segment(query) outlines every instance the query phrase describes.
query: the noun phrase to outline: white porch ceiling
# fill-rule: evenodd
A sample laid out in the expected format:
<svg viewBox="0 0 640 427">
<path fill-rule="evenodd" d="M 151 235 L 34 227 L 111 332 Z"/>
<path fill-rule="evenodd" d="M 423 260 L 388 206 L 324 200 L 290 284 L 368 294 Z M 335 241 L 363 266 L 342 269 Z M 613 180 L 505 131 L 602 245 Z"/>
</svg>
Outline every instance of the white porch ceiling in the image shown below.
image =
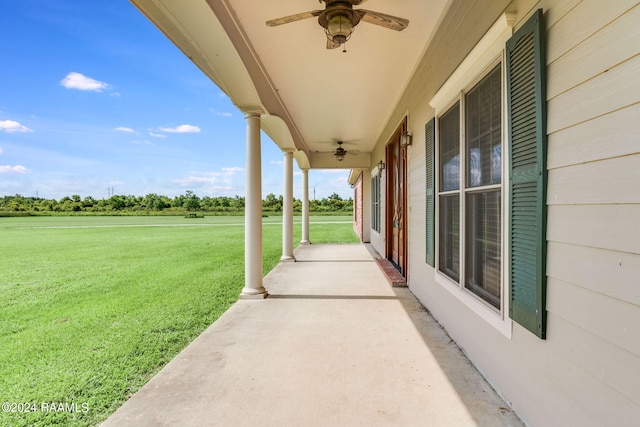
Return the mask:
<svg viewBox="0 0 640 427">
<path fill-rule="evenodd" d="M 267 20 L 311 10 L 324 9 L 324 3 L 317 0 L 274 0 L 259 2 L 251 0 L 130 0 L 219 86 L 242 111 L 260 111 L 263 115 L 263 129 L 283 149 L 292 149 L 301 167 L 369 168 L 369 154 L 380 137 L 385 126 L 448 4 L 448 0 L 369 0 L 354 8 L 363 8 L 409 19 L 409 26 L 402 33 L 360 21 L 355 28 L 351 38 L 345 45 L 346 53 L 340 48 L 328 50 L 323 28 L 312 18 L 276 27 L 265 26 Z M 357 155 L 348 155 L 344 162 L 338 162 L 323 153 L 334 151 L 338 141 L 345 141 L 344 148 Z"/>
</svg>

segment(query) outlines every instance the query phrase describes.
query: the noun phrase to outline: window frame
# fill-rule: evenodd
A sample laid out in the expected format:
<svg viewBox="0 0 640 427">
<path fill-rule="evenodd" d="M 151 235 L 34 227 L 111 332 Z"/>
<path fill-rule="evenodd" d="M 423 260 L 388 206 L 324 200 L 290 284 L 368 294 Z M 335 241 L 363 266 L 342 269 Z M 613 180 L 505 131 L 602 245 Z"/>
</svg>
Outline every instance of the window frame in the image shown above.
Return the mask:
<svg viewBox="0 0 640 427">
<path fill-rule="evenodd" d="M 378 233 L 382 232 L 381 231 L 381 178 L 380 173 L 376 172 L 372 174 L 371 181 L 371 229 Z"/>
<path fill-rule="evenodd" d="M 438 231 L 441 222 L 440 213 L 440 197 L 453 192 L 440 190 L 440 169 L 439 118 L 458 103 L 460 114 L 459 124 L 460 128 L 460 188 L 454 192 L 459 195 L 460 217 L 459 278 L 456 282 L 439 270 L 440 242 L 439 233 L 435 233 L 435 280 L 439 284 L 506 337 L 511 338 L 512 322 L 509 316 L 508 243 L 509 206 L 508 181 L 508 139 L 505 43 L 512 35 L 514 15 L 504 13 L 494 24 L 467 56 L 429 103 L 435 110 L 436 124 L 434 166 L 435 184 L 434 188 L 435 208 L 435 224 Z M 499 310 L 465 287 L 465 200 L 468 193 L 479 189 L 467 186 L 466 179 L 462 172 L 466 169 L 465 95 L 493 70 L 500 63 L 501 85 L 501 127 L 502 161 L 501 168 L 502 178 L 499 186 L 501 194 L 500 254 L 501 258 L 500 275 L 500 308 Z"/>
</svg>

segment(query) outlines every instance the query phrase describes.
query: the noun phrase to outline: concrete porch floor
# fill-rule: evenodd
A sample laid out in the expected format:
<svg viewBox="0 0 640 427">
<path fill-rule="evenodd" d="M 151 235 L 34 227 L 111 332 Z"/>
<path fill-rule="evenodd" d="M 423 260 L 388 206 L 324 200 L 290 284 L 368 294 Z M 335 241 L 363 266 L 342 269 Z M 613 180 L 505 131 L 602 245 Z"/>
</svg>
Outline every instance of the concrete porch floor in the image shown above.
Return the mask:
<svg viewBox="0 0 640 427">
<path fill-rule="evenodd" d="M 521 422 L 480 375 L 443 330 L 424 309 L 407 288 L 391 288 L 365 245 L 304 245 L 295 250 L 296 262 L 281 263 L 263 279 L 270 296 L 265 300 L 240 300 L 195 340 L 105 422 L 103 426 L 419 426 L 522 426 Z"/>
</svg>

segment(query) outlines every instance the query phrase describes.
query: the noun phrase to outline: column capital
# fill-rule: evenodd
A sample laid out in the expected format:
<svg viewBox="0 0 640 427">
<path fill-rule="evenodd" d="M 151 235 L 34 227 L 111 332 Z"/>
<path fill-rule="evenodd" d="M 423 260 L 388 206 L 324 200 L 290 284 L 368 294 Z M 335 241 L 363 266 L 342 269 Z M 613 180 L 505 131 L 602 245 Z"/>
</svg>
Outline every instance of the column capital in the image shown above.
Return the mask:
<svg viewBox="0 0 640 427">
<path fill-rule="evenodd" d="M 248 111 L 243 111 L 243 112 L 245 119 L 252 118 L 260 118 L 262 114 L 262 112 L 258 110 L 250 110 Z"/>
<path fill-rule="evenodd" d="M 254 117 L 259 117 L 265 114 L 266 114 L 265 110 L 262 106 L 254 105 L 250 105 L 246 106 L 242 106 L 238 108 L 242 111 L 243 115 L 244 113 L 245 118 Z"/>
</svg>

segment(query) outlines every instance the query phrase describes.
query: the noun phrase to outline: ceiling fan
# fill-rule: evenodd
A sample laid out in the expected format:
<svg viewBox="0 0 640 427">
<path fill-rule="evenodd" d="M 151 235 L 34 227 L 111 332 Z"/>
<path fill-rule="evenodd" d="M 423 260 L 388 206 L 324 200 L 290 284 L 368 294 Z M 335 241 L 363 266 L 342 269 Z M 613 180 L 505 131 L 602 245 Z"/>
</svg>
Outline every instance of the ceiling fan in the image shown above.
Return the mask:
<svg viewBox="0 0 640 427">
<path fill-rule="evenodd" d="M 311 18 L 317 16 L 319 24 L 325 29 L 325 33 L 327 37 L 326 49 L 334 49 L 345 43 L 350 37 L 355 27 L 361 20 L 368 23 L 399 31 L 403 30 L 408 26 L 409 20 L 402 18 L 386 14 L 365 9 L 354 9 L 353 6 L 357 6 L 367 0 L 319 0 L 320 3 L 325 2 L 325 10 L 316 10 L 300 13 L 266 21 L 266 25 L 272 27 L 294 22 L 305 19 Z"/>
<path fill-rule="evenodd" d="M 338 144 L 338 148 L 335 150 L 334 154 L 337 160 L 339 161 L 343 161 L 347 153 L 347 152 L 342 146 L 343 142 L 342 141 L 338 141 L 337 144 Z"/>
<path fill-rule="evenodd" d="M 315 151 L 318 153 L 330 153 L 335 156 L 338 161 L 343 161 L 347 155 L 356 155 L 360 152 L 357 150 L 347 150 L 343 147 L 344 141 L 334 141 L 339 146 L 335 150 L 329 151 Z M 350 144 L 350 142 L 346 142 L 346 144 Z"/>
</svg>

